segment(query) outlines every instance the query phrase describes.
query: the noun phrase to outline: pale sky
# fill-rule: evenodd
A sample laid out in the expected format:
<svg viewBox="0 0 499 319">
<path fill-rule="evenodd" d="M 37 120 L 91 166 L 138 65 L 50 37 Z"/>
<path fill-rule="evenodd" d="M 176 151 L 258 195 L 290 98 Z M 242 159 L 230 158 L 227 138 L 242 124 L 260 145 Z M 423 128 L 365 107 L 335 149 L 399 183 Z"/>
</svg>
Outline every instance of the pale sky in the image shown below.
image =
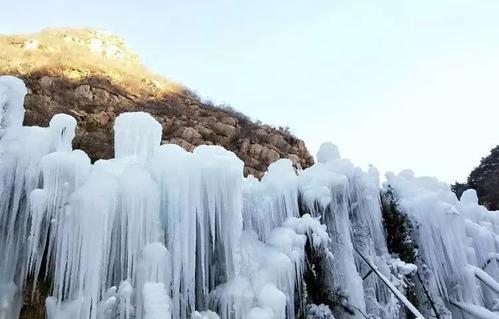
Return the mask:
<svg viewBox="0 0 499 319">
<path fill-rule="evenodd" d="M 151 70 L 186 85 L 204 97 L 219 103 L 227 103 L 254 119 L 275 125 L 290 126 L 293 132 L 305 141 L 313 155 L 323 141 L 331 141 L 339 146 L 341 154 L 363 168 L 372 163 L 382 172 L 411 168 L 419 175 L 431 175 L 448 182 L 465 179 L 473 167 L 499 143 L 499 10 L 498 0 L 336 0 L 314 1 L 274 0 L 231 1 L 227 0 L 194 1 L 110 0 L 63 1 L 46 0 L 0 0 L 0 33 L 21 33 L 34 32 L 47 27 L 90 27 L 108 30 L 123 36 Z"/>
</svg>

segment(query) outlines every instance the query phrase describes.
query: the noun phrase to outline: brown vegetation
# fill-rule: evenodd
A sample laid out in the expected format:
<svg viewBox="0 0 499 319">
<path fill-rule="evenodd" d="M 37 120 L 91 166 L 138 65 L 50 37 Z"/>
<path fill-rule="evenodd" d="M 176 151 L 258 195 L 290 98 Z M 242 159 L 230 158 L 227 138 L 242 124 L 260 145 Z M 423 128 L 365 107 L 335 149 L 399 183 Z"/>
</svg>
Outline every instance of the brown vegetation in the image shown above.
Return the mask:
<svg viewBox="0 0 499 319">
<path fill-rule="evenodd" d="M 290 158 L 297 167 L 306 167 L 312 164 L 313 160 L 302 141 L 290 134 L 288 128 L 276 128 L 256 122 L 228 105 L 215 105 L 202 99 L 190 90 L 151 73 L 140 64 L 137 56 L 127 49 L 121 38 L 94 30 L 54 29 L 31 35 L 0 36 L 0 74 L 10 74 L 18 76 L 25 80 L 29 91 L 25 103 L 26 110 L 25 125 L 46 125 L 55 113 L 68 113 L 77 119 L 78 125 L 74 146 L 87 152 L 92 159 L 113 157 L 112 123 L 118 114 L 129 111 L 145 111 L 150 113 L 163 125 L 163 143 L 175 143 L 190 151 L 198 145 L 207 144 L 220 145 L 236 153 L 245 163 L 245 174 L 261 176 L 269 164 L 280 158 Z"/>
<path fill-rule="evenodd" d="M 130 52 L 120 37 L 89 29 L 48 29 L 36 34 L 0 36 L 0 73 L 26 75 L 38 73 L 66 79 L 70 81 L 76 82 L 86 78 L 99 77 L 107 80 L 111 84 L 122 89 L 135 96 L 150 97 L 156 97 L 169 92 L 180 92 L 186 89 L 181 86 L 152 73 L 139 63 L 138 57 Z"/>
</svg>

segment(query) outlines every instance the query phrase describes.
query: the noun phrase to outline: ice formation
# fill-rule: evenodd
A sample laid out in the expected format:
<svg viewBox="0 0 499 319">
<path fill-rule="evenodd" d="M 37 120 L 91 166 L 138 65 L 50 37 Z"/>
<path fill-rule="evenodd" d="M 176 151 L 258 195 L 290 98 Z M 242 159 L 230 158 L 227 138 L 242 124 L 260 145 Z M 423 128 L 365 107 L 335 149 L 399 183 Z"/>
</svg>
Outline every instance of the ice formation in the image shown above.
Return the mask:
<svg viewBox="0 0 499 319">
<path fill-rule="evenodd" d="M 281 159 L 272 164 L 263 178 L 243 177 L 243 163 L 231 152 L 217 146 L 199 146 L 191 153 L 175 145 L 161 145 L 161 125 L 149 114 L 139 112 L 119 114 L 115 122 L 115 158 L 92 163 L 84 152 L 72 149 L 71 143 L 75 133 L 76 121 L 68 115 L 55 115 L 48 127 L 23 127 L 25 85 L 14 77 L 0 77 L 0 319 L 18 319 L 23 304 L 40 285 L 51 286 L 45 302 L 48 319 L 76 318 L 81 319 L 293 319 L 372 318 L 393 319 L 414 316 L 424 318 L 496 318 L 499 303 L 498 232 L 499 226 L 496 214 L 479 205 L 473 191 L 466 191 L 459 202 L 447 186 L 431 178 L 416 178 L 409 170 L 389 177 L 382 189 L 375 168 L 363 171 L 341 157 L 337 147 L 330 143 L 323 144 L 317 155 L 318 164 L 297 172 L 289 160 Z M 404 244 L 414 249 L 411 261 L 389 246 L 383 218 L 385 210 L 379 193 L 385 194 L 398 217 L 407 219 L 408 228 Z"/>
<path fill-rule="evenodd" d="M 497 318 L 497 304 L 499 293 L 499 265 L 497 260 L 499 221 L 499 213 L 490 211 L 479 205 L 475 190 L 466 190 L 459 201 L 451 191 L 449 186 L 431 177 L 415 177 L 412 171 L 406 170 L 397 175 L 388 174 L 385 186 L 395 199 L 399 210 L 408 217 L 413 225 L 413 240 L 417 242 L 418 249 L 417 253 L 423 279 L 418 283 L 428 292 L 422 299 L 433 299 L 434 306 L 427 310 L 427 316 L 453 317 L 458 318 Z"/>
</svg>

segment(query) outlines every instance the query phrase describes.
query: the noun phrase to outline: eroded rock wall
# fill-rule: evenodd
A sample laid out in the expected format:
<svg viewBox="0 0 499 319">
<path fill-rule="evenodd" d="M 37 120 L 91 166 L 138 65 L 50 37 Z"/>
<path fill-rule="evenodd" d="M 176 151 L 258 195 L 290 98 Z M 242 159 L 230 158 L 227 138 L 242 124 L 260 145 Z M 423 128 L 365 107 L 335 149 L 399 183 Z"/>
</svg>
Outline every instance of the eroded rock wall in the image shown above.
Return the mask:
<svg viewBox="0 0 499 319">
<path fill-rule="evenodd" d="M 313 159 L 308 152 L 303 141 L 282 130 L 265 125 L 258 125 L 239 115 L 235 112 L 204 104 L 195 97 L 184 94 L 171 92 L 160 97 L 146 98 L 130 95 L 101 78 L 87 78 L 77 81 L 69 81 L 64 78 L 51 76 L 41 73 L 23 77 L 28 85 L 29 91 L 25 103 L 26 110 L 25 125 L 38 125 L 45 126 L 55 113 L 66 113 L 75 117 L 78 122 L 77 135 L 74 142 L 74 147 L 84 150 L 93 160 L 113 157 L 113 140 L 112 125 L 116 116 L 122 112 L 135 111 L 143 111 L 151 113 L 163 126 L 163 143 L 175 143 L 189 151 L 202 144 L 210 144 L 220 145 L 236 153 L 245 163 L 245 174 L 251 174 L 260 177 L 269 164 L 280 158 L 290 158 L 297 167 L 308 167 L 313 163 Z"/>
</svg>

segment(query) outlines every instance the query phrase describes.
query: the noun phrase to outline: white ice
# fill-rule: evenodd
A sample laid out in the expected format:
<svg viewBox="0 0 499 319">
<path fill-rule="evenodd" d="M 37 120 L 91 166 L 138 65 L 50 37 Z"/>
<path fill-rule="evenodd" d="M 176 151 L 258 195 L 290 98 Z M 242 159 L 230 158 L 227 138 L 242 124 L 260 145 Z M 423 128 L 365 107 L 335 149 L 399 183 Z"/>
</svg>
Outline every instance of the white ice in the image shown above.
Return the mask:
<svg viewBox="0 0 499 319">
<path fill-rule="evenodd" d="M 326 143 L 318 151 L 316 164 L 304 170 L 296 170 L 290 160 L 282 159 L 272 163 L 261 180 L 243 176 L 244 163 L 233 153 L 218 146 L 199 146 L 190 153 L 175 145 L 162 145 L 162 127 L 151 115 L 141 112 L 119 114 L 115 121 L 114 132 L 115 158 L 92 163 L 84 152 L 71 148 L 77 122 L 71 116 L 60 114 L 53 117 L 48 127 L 22 127 L 26 89 L 22 81 L 12 77 L 0 77 L 0 319 L 17 319 L 22 305 L 26 279 L 36 285 L 38 280 L 47 278 L 53 287 L 45 303 L 48 319 L 74 318 L 79 319 L 188 319 L 295 319 L 295 308 L 305 307 L 303 273 L 309 269 L 307 253 L 322 255 L 320 284 L 332 293 L 342 297 L 342 305 L 354 312 L 352 316 L 338 307 L 320 311 L 327 318 L 361 318 L 366 314 L 386 319 L 403 317 L 402 307 L 413 308 L 402 295 L 404 279 L 422 271 L 430 273 L 429 288 L 433 294 L 440 295 L 448 307 L 458 304 L 469 313 L 489 311 L 496 302 L 498 289 L 499 217 L 478 204 L 476 194 L 467 190 L 459 202 L 447 186 L 432 178 L 419 178 L 409 171 L 387 176 L 387 184 L 393 192 L 400 210 L 414 222 L 418 234 L 413 240 L 418 244 L 423 265 L 406 263 L 389 255 L 381 212 L 378 172 L 372 166 L 365 172 L 342 157 L 334 144 Z M 361 279 L 372 267 L 377 273 Z"/>
</svg>

